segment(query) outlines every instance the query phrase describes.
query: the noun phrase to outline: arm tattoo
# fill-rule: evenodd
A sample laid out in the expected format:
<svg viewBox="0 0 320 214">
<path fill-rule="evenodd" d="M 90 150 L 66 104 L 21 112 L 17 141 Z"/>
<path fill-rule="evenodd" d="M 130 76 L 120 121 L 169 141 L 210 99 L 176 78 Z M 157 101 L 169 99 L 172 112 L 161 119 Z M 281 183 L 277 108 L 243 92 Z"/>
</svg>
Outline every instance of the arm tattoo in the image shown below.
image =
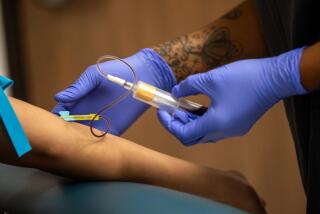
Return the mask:
<svg viewBox="0 0 320 214">
<path fill-rule="evenodd" d="M 198 45 L 194 45 L 192 39 L 188 34 L 183 36 L 175 39 L 164 43 L 160 45 L 155 49 L 167 62 L 173 70 L 176 76 L 178 81 L 182 80 L 185 77 L 197 71 L 197 67 L 200 63 L 200 51 L 201 47 Z"/>
<path fill-rule="evenodd" d="M 230 37 L 230 33 L 228 29 L 224 27 L 219 27 L 221 28 L 214 29 L 214 31 L 209 36 L 201 51 L 201 56 L 202 62 L 205 66 L 208 69 L 216 67 L 226 63 L 232 59 L 234 58 L 238 58 L 242 53 L 243 49 L 241 44 L 237 41 L 231 39 Z"/>
<path fill-rule="evenodd" d="M 229 29 L 225 27 L 210 27 L 200 32 L 197 32 L 177 38 L 168 42 L 163 43 L 154 49 L 165 59 L 172 69 L 178 81 L 185 79 L 188 76 L 195 73 L 203 72 L 226 63 L 233 59 L 241 56 L 243 48 L 240 42 L 231 39 Z"/>
<path fill-rule="evenodd" d="M 187 35 L 185 35 L 159 45 L 154 48 L 167 62 L 172 69 L 178 81 L 180 81 L 192 74 L 203 72 L 222 65 L 241 57 L 243 52 L 243 47 L 241 43 L 235 40 L 231 39 L 229 30 L 227 27 L 219 26 L 209 26 L 201 30 Z M 239 6 L 229 12 L 220 19 L 232 22 L 242 16 L 242 8 Z"/>
</svg>

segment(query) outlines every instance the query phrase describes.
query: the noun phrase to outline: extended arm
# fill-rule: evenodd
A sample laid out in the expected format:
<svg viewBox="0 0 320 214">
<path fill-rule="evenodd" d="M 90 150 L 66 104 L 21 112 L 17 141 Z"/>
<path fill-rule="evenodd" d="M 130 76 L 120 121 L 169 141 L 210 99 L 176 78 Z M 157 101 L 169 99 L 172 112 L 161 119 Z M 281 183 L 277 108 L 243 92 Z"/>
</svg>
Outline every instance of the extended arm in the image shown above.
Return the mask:
<svg viewBox="0 0 320 214">
<path fill-rule="evenodd" d="M 101 180 L 122 180 L 152 184 L 175 189 L 195 194 L 219 201 L 225 202 L 242 209 L 257 213 L 263 213 L 263 209 L 258 197 L 254 191 L 243 178 L 229 172 L 225 172 L 198 165 L 151 150 L 121 138 L 108 134 L 105 138 L 99 139 L 92 137 L 87 127 L 77 123 L 69 123 L 41 109 L 21 101 L 11 98 L 10 100 L 19 119 L 32 145 L 33 149 L 31 152 L 19 159 L 16 155 L 3 131 L 0 134 L 0 161 L 9 164 L 32 167 L 78 179 Z"/>
<path fill-rule="evenodd" d="M 165 60 L 171 67 L 178 81 L 185 79 L 188 75 L 207 71 L 211 69 L 236 60 L 247 58 L 256 58 L 266 56 L 267 54 L 266 46 L 264 42 L 260 21 L 255 4 L 253 0 L 247 0 L 214 22 L 199 30 L 160 44 L 154 48 Z"/>
</svg>

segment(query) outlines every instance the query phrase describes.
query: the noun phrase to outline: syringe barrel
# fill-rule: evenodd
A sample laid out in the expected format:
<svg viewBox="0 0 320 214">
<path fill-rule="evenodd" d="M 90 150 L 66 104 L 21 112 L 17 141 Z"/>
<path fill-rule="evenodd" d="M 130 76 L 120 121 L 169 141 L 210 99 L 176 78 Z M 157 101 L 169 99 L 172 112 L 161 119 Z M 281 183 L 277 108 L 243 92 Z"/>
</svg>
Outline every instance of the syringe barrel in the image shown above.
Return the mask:
<svg viewBox="0 0 320 214">
<path fill-rule="evenodd" d="M 139 81 L 134 85 L 133 92 L 133 97 L 139 100 L 157 108 L 165 110 L 170 113 L 172 114 L 179 108 L 192 113 L 200 116 L 204 114 L 207 110 L 207 108 L 201 105 L 191 101 L 182 99 L 178 99 L 174 98 L 171 94 L 165 91 L 148 84 L 141 81 Z"/>
<path fill-rule="evenodd" d="M 157 108 L 165 110 L 172 114 L 173 113 L 174 113 L 179 106 L 179 102 L 180 101 L 175 98 L 169 93 L 165 91 L 150 85 L 141 81 L 138 81 L 134 87 L 133 90 L 133 97 L 139 100 Z"/>
</svg>

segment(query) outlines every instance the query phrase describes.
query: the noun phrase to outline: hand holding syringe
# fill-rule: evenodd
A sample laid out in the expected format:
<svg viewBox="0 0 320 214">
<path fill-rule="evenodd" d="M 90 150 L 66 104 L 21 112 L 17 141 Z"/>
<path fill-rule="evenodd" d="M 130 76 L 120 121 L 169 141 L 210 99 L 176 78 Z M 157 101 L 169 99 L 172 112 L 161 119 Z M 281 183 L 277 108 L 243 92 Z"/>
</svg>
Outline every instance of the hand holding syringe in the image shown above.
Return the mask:
<svg viewBox="0 0 320 214">
<path fill-rule="evenodd" d="M 161 109 L 165 110 L 172 114 L 178 109 L 184 110 L 200 116 L 206 112 L 207 108 L 197 103 L 188 100 L 178 99 L 174 98 L 171 94 L 165 91 L 160 89 L 141 81 L 139 81 L 135 84 L 132 83 L 120 78 L 107 74 L 107 78 L 111 81 L 123 87 L 128 90 L 132 90 L 134 98 L 155 107 Z"/>
<path fill-rule="evenodd" d="M 203 106 L 188 100 L 178 99 L 174 98 L 171 94 L 165 91 L 144 82 L 138 81 L 136 75 L 136 71 L 132 68 L 130 64 L 120 58 L 112 56 L 107 55 L 99 58 L 96 65 L 98 71 L 101 76 L 105 77 L 105 81 L 110 81 L 128 90 L 120 96 L 109 103 L 96 113 L 87 115 L 61 115 L 66 113 L 64 112 L 59 112 L 60 116 L 66 120 L 73 121 L 90 120 L 90 129 L 92 134 L 97 137 L 101 137 L 108 133 L 110 123 L 113 123 L 104 114 L 107 110 L 126 98 L 132 92 L 134 98 L 157 108 L 162 109 L 170 113 L 170 114 L 174 114 L 177 109 L 181 109 L 185 111 L 190 112 L 199 116 L 203 114 L 207 111 L 207 108 Z M 132 73 L 133 81 L 131 82 L 108 73 L 108 68 L 103 68 L 107 70 L 103 70 L 99 67 L 101 62 L 109 59 L 117 60 L 124 64 L 129 68 Z M 95 121 L 99 120 L 102 119 L 106 121 L 107 125 L 106 131 L 102 133 L 97 134 L 93 128 Z"/>
</svg>

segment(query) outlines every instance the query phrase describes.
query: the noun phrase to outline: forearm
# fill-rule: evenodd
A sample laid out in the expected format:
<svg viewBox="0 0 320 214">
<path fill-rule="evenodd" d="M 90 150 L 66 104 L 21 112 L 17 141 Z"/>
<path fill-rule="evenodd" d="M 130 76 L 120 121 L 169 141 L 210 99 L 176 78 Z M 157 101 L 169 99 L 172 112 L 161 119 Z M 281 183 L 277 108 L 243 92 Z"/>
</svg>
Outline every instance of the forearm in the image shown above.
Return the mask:
<svg viewBox="0 0 320 214">
<path fill-rule="evenodd" d="M 203 72 L 207 71 L 215 67 L 237 60 L 247 58 L 255 58 L 267 56 L 267 51 L 262 32 L 260 18 L 253 0 L 248 0 L 243 3 L 219 19 L 207 26 L 197 31 L 182 36 L 170 41 L 160 44 L 154 48 L 165 60 L 171 67 L 178 81 L 181 81 L 191 74 Z"/>
<path fill-rule="evenodd" d="M 161 186 L 201 196 L 231 205 L 250 212 L 251 213 L 264 213 L 264 209 L 260 200 L 255 191 L 248 185 L 246 180 L 241 180 L 241 178 L 233 175 L 233 173 L 210 168 L 172 157 L 152 151 L 143 151 L 136 147 L 141 152 L 134 152 L 132 153 L 140 156 L 132 159 L 126 168 L 129 169 L 125 177 L 129 180 Z"/>
<path fill-rule="evenodd" d="M 109 135 L 110 143 L 108 146 L 112 152 L 106 151 L 98 139 L 94 138 L 89 135 L 88 127 L 75 123 L 68 123 L 54 115 L 44 110 L 19 100 L 13 98 L 9 98 L 15 112 L 32 146 L 32 151 L 28 153 L 21 158 L 18 158 L 12 148 L 8 138 L 4 134 L 5 132 L 1 131 L 0 156 L 0 161 L 9 164 L 24 166 L 39 168 L 44 170 L 66 175 L 70 177 L 80 177 L 90 173 L 90 167 L 94 166 L 95 173 L 92 175 L 98 177 L 98 173 L 107 174 L 102 171 L 108 167 L 108 174 L 109 178 L 116 177 L 120 174 L 121 166 L 118 149 L 113 146 L 121 139 Z M 90 150 L 97 150 L 91 153 Z M 108 157 L 103 157 L 106 153 Z"/>
<path fill-rule="evenodd" d="M 320 54 L 320 42 L 317 43 L 305 49 L 302 55 L 300 66 L 301 81 L 303 86 L 308 90 L 311 91 L 316 90 L 320 88 L 320 62 L 319 58 Z"/>
<path fill-rule="evenodd" d="M 237 207 L 254 212 L 264 212 L 261 204 L 255 192 L 250 185 L 242 180 L 237 178 L 228 173 L 201 166 L 156 152 L 131 142 L 109 134 L 101 140 L 91 136 L 87 126 L 84 126 L 77 123 L 69 123 L 41 109 L 15 99 L 9 98 L 11 103 L 31 143 L 33 150 L 21 158 L 18 158 L 10 146 L 10 142 L 2 132 L 0 138 L 0 161 L 9 164 L 38 168 L 43 170 L 78 179 L 97 180 L 122 180 L 153 184 L 195 194 L 219 201 L 225 202 Z"/>
</svg>

